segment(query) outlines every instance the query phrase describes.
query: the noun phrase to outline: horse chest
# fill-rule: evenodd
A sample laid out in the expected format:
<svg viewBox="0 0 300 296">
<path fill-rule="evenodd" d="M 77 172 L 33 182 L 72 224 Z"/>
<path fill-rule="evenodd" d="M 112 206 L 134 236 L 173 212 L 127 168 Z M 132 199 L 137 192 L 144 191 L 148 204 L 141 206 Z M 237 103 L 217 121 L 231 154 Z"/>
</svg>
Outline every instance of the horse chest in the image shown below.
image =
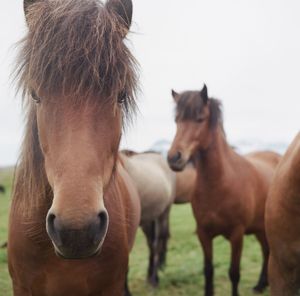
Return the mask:
<svg viewBox="0 0 300 296">
<path fill-rule="evenodd" d="M 223 230 L 224 226 L 224 223 L 222 217 L 215 212 L 209 212 L 202 215 L 202 216 L 199 220 L 199 224 L 206 232 L 218 234 L 219 232 Z"/>
<path fill-rule="evenodd" d="M 197 192 L 192 201 L 192 205 L 197 224 L 204 231 L 213 235 L 217 235 L 221 234 L 225 235 L 230 234 L 233 229 L 239 224 L 247 224 L 247 216 L 245 213 L 243 205 L 240 201 L 239 197 L 234 195 L 234 193 L 229 193 L 225 192 L 220 193 L 210 192 Z"/>
<path fill-rule="evenodd" d="M 46 244 L 41 248 L 24 238 L 23 241 L 19 234 L 19 238 L 23 243 L 13 244 L 18 247 L 10 252 L 10 256 L 14 257 L 10 259 L 12 266 L 14 287 L 18 291 L 22 289 L 18 295 L 27 296 L 64 296 L 68 295 L 77 296 L 99 296 L 122 295 L 123 287 L 128 261 L 128 257 L 125 245 L 120 237 L 117 239 L 107 236 L 108 244 L 104 244 L 103 249 L 100 255 L 92 258 L 79 260 L 65 260 L 57 257 L 54 252 L 53 247 L 51 243 Z M 24 251 L 25 244 L 28 248 L 27 252 Z M 114 247 L 110 247 L 113 243 Z M 109 292 L 105 291 L 109 288 Z"/>
<path fill-rule="evenodd" d="M 120 274 L 125 274 L 124 272 L 120 272 L 122 268 L 116 268 L 115 259 L 111 259 L 111 266 L 107 265 L 107 263 L 96 257 L 96 258 L 81 261 L 66 261 L 55 258 L 39 268 L 32 282 L 32 296 L 64 296 L 68 295 L 77 296 L 91 296 L 110 295 L 104 292 L 109 286 L 115 286 L 113 289 L 115 295 L 121 295 L 122 291 L 122 284 L 126 278 Z"/>
</svg>

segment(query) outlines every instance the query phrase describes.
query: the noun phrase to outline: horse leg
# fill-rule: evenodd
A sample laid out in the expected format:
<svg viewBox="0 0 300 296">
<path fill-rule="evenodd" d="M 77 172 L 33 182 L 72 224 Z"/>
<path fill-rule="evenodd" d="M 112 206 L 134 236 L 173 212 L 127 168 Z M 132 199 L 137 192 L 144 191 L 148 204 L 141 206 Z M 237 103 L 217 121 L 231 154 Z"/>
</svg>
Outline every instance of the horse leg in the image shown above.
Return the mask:
<svg viewBox="0 0 300 296">
<path fill-rule="evenodd" d="M 126 275 L 125 283 L 124 296 L 131 296 L 131 293 L 129 289 L 128 282 L 128 280 L 129 268 Z"/>
<path fill-rule="evenodd" d="M 262 293 L 268 285 L 268 272 L 267 274 L 268 266 L 269 252 L 269 248 L 266 236 L 264 232 L 261 232 L 256 234 L 256 237 L 260 244 L 262 249 L 263 257 L 263 263 L 261 273 L 257 284 L 253 289 L 254 292 L 258 293 Z"/>
<path fill-rule="evenodd" d="M 229 275 L 232 285 L 232 296 L 238 296 L 238 286 L 240 278 L 240 263 L 242 251 L 243 243 L 243 238 L 244 232 L 242 229 L 238 229 L 240 230 L 234 232 L 232 236 L 231 234 L 230 240 L 231 248 L 231 263 L 229 271 Z"/>
<path fill-rule="evenodd" d="M 150 254 L 149 255 L 149 259 L 148 272 L 147 279 L 150 284 L 155 288 L 158 284 L 158 279 L 155 264 L 155 262 L 159 260 L 157 260 L 158 255 L 156 253 L 158 242 L 157 243 L 158 238 L 157 223 L 158 222 L 154 220 L 149 222 L 142 225 L 143 232 L 144 232 L 146 236 Z"/>
<path fill-rule="evenodd" d="M 213 256 L 212 239 L 208 235 L 203 232 L 197 231 L 197 232 L 200 242 L 202 246 L 204 257 L 204 266 L 205 286 L 205 296 L 212 296 L 214 292 L 213 285 L 213 276 L 214 272 L 213 267 Z"/>
<path fill-rule="evenodd" d="M 159 219 L 157 219 L 153 221 L 153 235 L 154 233 L 152 244 L 153 251 L 152 258 L 152 273 L 148 275 L 148 279 L 150 283 L 153 287 L 157 287 L 159 283 L 158 271 L 159 269 L 159 238 L 160 224 L 158 220 Z"/>
<path fill-rule="evenodd" d="M 159 255 L 159 269 L 163 269 L 166 263 L 167 248 L 169 237 L 170 239 L 169 224 L 169 217 L 171 206 L 169 206 L 159 218 L 159 251 L 158 249 Z"/>
</svg>

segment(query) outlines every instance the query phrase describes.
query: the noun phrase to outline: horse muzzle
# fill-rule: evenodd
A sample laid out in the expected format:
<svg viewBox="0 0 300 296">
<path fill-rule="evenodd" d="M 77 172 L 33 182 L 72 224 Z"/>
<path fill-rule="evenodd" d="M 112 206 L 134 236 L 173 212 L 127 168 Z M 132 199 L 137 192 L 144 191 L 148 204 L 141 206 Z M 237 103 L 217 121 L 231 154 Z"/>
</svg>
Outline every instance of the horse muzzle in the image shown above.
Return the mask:
<svg viewBox="0 0 300 296">
<path fill-rule="evenodd" d="M 56 254 L 60 257 L 67 259 L 82 259 L 91 257 L 95 255 L 99 254 L 107 233 L 109 221 L 109 217 L 107 211 L 102 211 L 88 223 L 83 227 L 79 228 L 74 228 L 69 225 L 67 227 L 62 220 L 53 213 L 48 213 L 46 224 L 47 232 L 55 248 Z"/>
<path fill-rule="evenodd" d="M 183 158 L 182 153 L 178 151 L 174 154 L 169 153 L 168 158 L 168 163 L 170 167 L 172 170 L 177 172 L 181 171 L 185 168 L 187 161 Z"/>
</svg>

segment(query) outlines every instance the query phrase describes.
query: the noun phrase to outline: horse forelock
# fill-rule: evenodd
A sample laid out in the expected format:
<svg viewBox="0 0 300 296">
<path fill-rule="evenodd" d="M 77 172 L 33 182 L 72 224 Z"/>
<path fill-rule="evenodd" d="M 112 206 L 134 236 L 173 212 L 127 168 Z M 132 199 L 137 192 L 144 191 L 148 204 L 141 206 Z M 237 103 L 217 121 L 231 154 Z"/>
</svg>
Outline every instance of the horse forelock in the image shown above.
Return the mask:
<svg viewBox="0 0 300 296">
<path fill-rule="evenodd" d="M 124 28 L 120 23 L 118 16 L 97 0 L 53 0 L 51 1 L 39 1 L 28 7 L 27 18 L 29 30 L 27 35 L 20 43 L 21 48 L 16 71 L 19 89 L 23 90 L 25 97 L 34 89 L 38 94 L 47 94 L 52 96 L 69 95 L 77 100 L 86 100 L 87 96 L 98 100 L 109 100 L 116 99 L 120 95 L 126 94 L 127 99 L 123 109 L 127 114 L 135 108 L 135 94 L 137 83 L 137 63 L 124 41 Z"/>
<path fill-rule="evenodd" d="M 206 105 L 201 97 L 199 92 L 195 91 L 186 91 L 181 94 L 176 105 L 176 119 L 180 121 L 185 120 L 196 120 L 203 111 Z M 223 126 L 223 121 L 222 102 L 214 98 L 209 98 L 208 105 L 209 103 L 209 108 L 210 116 L 209 121 L 211 129 L 215 127 L 219 124 Z"/>
</svg>

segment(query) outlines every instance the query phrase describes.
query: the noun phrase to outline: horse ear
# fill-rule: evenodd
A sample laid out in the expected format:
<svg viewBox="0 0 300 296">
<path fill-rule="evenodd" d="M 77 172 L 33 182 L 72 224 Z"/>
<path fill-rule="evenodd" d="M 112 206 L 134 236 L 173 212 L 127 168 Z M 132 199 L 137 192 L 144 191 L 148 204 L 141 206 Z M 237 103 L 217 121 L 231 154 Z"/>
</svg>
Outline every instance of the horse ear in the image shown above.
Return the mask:
<svg viewBox="0 0 300 296">
<path fill-rule="evenodd" d="M 108 0 L 106 4 L 107 9 L 113 11 L 118 16 L 126 30 L 126 32 L 123 37 L 125 37 L 129 30 L 131 25 L 132 19 L 133 9 L 133 5 L 131 0 Z"/>
<path fill-rule="evenodd" d="M 176 104 L 177 102 L 178 104 L 179 98 L 180 97 L 178 93 L 172 89 L 171 92 L 173 98 Z"/>
<path fill-rule="evenodd" d="M 203 100 L 206 105 L 209 99 L 208 96 L 208 92 L 206 84 L 204 84 L 203 88 L 200 92 L 200 95 Z"/>
<path fill-rule="evenodd" d="M 36 0 L 24 0 L 23 3 L 23 7 L 26 20 L 28 23 L 27 15 L 29 7 L 36 2 L 38 1 Z"/>
</svg>

